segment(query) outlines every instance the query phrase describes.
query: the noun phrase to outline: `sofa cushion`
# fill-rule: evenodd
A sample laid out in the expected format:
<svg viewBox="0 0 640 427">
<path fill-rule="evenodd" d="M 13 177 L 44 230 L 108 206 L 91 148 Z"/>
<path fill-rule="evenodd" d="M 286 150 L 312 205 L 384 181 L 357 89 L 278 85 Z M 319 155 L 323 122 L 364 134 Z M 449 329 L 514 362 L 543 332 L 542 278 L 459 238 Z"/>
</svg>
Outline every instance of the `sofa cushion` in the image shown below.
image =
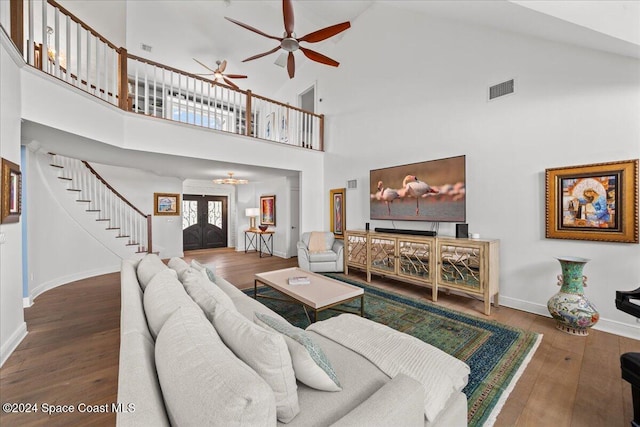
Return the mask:
<svg viewBox="0 0 640 427">
<path fill-rule="evenodd" d="M 310 337 L 305 331 L 292 325 L 284 319 L 279 319 L 260 313 L 255 312 L 255 322 L 259 325 L 267 329 L 283 334 L 286 343 L 290 353 L 296 378 L 301 382 L 312 388 L 325 391 L 338 391 L 342 390 L 336 374 L 329 360 L 323 351 Z"/>
<path fill-rule="evenodd" d="M 220 276 L 216 276 L 215 284 L 234 300 L 236 296 L 237 297 L 244 296 L 244 297 L 248 296 L 245 293 L 229 282 Z"/>
<path fill-rule="evenodd" d="M 254 320 L 254 313 L 257 312 L 266 314 L 279 319 L 284 320 L 281 316 L 266 306 L 248 295 L 243 294 L 240 296 L 234 296 L 232 299 L 239 313 L 249 320 L 253 322 Z"/>
<path fill-rule="evenodd" d="M 180 276 L 182 272 L 188 268 L 189 268 L 189 264 L 181 258 L 177 257 L 174 257 L 169 260 L 168 264 L 168 267 L 176 271 L 178 275 L 179 276 Z"/>
<path fill-rule="evenodd" d="M 219 304 L 215 308 L 213 316 L 213 325 L 225 344 L 243 361 L 253 369 L 268 383 L 275 394 L 277 419 L 284 423 L 291 421 L 300 411 L 298 401 L 296 380 L 289 351 L 285 342 L 281 335 L 263 328 L 254 323 L 235 311 L 228 310 Z"/>
<path fill-rule="evenodd" d="M 183 308 L 177 310 L 167 321 L 156 341 L 155 358 L 159 381 L 161 386 L 169 419 L 172 425 L 181 426 L 204 426 L 209 425 L 232 426 L 272 426 L 276 424 L 276 406 L 273 392 L 267 383 L 255 372 L 238 358 L 227 348 L 200 309 Z"/>
<path fill-rule="evenodd" d="M 164 270 L 168 268 L 162 261 L 157 254 L 149 253 L 140 261 L 137 267 L 137 276 L 141 287 L 144 291 L 152 278 L 159 272 Z"/>
<path fill-rule="evenodd" d="M 309 252 L 309 262 L 334 262 L 338 259 L 338 254 L 333 251 L 322 251 L 318 252 Z"/>
<path fill-rule="evenodd" d="M 175 310 L 182 306 L 199 308 L 186 292 L 181 283 L 174 276 L 170 269 L 167 269 L 155 275 L 148 285 L 144 293 L 143 299 L 145 312 L 149 329 L 154 339 L 155 339 L 166 321 Z"/>
<path fill-rule="evenodd" d="M 211 319 L 216 304 L 218 303 L 231 310 L 236 310 L 234 303 L 228 295 L 208 279 L 203 271 L 198 271 L 192 268 L 185 269 L 180 277 L 185 290 L 188 294 L 198 305 L 202 309 L 209 319 Z"/>
<path fill-rule="evenodd" d="M 310 253 L 318 251 L 327 251 L 331 249 L 335 238 L 334 234 L 331 232 L 308 232 L 302 234 L 301 239 L 305 245 L 308 249 Z"/>
<path fill-rule="evenodd" d="M 143 306 L 143 292 L 139 285 L 135 268 L 138 260 L 130 260 L 126 259 L 121 262 L 121 313 L 120 317 L 121 333 L 123 334 L 136 331 L 146 336 L 152 341 L 152 338 L 149 332 L 146 318 Z"/>
</svg>

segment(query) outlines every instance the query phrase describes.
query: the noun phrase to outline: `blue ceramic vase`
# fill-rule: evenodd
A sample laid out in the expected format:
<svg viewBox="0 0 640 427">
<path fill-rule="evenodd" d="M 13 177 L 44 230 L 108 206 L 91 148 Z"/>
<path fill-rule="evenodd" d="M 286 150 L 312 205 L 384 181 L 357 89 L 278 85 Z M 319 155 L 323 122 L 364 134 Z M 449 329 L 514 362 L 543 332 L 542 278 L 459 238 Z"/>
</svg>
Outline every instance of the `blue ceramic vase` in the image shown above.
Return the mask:
<svg viewBox="0 0 640 427">
<path fill-rule="evenodd" d="M 579 335 L 583 336 L 588 335 L 588 328 L 596 324 L 599 319 L 599 313 L 595 307 L 584 295 L 584 287 L 586 284 L 587 277 L 582 274 L 584 266 L 589 260 L 584 258 L 574 257 L 557 258 L 561 265 L 562 274 L 558 276 L 558 284 L 561 288 L 560 291 L 549 299 L 547 306 L 550 313 L 557 323 L 556 327 L 562 331 L 574 335 Z"/>
</svg>

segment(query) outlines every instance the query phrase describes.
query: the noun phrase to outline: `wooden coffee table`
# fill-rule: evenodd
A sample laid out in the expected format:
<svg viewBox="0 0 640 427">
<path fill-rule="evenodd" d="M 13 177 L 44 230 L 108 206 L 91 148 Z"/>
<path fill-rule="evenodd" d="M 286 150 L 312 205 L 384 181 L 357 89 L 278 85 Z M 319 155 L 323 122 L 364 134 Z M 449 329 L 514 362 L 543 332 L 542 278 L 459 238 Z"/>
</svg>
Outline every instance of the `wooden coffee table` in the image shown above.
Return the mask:
<svg viewBox="0 0 640 427">
<path fill-rule="evenodd" d="M 314 322 L 317 321 L 319 312 L 329 309 L 355 314 L 359 314 L 364 318 L 364 289 L 355 286 L 295 267 L 256 274 L 254 282 L 254 298 L 262 298 L 302 304 L 310 324 L 312 322 L 306 309 L 308 308 L 314 312 Z M 276 298 L 257 294 L 257 287 L 259 283 L 263 284 L 285 295 L 291 299 Z M 360 313 L 357 312 L 336 308 L 339 305 L 354 300 L 360 298 Z M 311 283 L 304 285 L 289 285 L 287 280 L 291 277 L 299 277 L 304 276 L 309 278 Z"/>
</svg>

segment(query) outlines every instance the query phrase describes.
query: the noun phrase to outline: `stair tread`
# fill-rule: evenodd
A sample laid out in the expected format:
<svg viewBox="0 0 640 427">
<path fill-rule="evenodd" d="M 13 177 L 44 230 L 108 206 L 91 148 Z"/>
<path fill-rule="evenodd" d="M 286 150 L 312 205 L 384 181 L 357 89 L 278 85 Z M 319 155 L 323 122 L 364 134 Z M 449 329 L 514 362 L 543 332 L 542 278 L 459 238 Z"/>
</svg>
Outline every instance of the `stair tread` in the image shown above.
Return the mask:
<svg viewBox="0 0 640 427">
<path fill-rule="evenodd" d="M 131 236 L 129 235 L 120 235 L 116 236 L 116 238 L 127 238 Z"/>
<path fill-rule="evenodd" d="M 92 201 L 90 200 L 79 199 L 75 201 L 80 202 L 85 202 L 89 203 Z"/>
<path fill-rule="evenodd" d="M 110 219 L 106 218 L 98 218 L 100 219 L 96 219 L 96 221 L 110 221 Z"/>
<path fill-rule="evenodd" d="M 95 210 L 89 209 L 85 211 L 88 212 L 99 212 L 102 210 L 97 209 L 99 210 Z"/>
<path fill-rule="evenodd" d="M 61 169 L 65 167 L 58 165 L 54 164 L 50 164 L 50 166 L 58 168 L 62 168 Z"/>
<path fill-rule="evenodd" d="M 72 181 L 72 178 L 64 177 L 58 177 L 58 179 Z"/>
<path fill-rule="evenodd" d="M 79 189 L 67 189 L 67 191 L 71 191 L 80 192 L 82 191 Z"/>
<path fill-rule="evenodd" d="M 118 230 L 121 228 L 117 227 L 108 227 L 110 228 L 106 228 L 106 230 Z"/>
</svg>

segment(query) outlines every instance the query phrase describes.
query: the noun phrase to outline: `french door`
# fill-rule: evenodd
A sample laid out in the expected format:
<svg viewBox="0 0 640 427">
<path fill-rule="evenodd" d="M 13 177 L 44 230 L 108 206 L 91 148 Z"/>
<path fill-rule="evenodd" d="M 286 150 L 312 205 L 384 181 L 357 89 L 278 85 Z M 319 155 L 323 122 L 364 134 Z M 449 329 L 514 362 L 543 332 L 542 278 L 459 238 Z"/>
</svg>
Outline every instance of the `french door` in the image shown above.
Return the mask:
<svg viewBox="0 0 640 427">
<path fill-rule="evenodd" d="M 227 196 L 222 196 L 184 195 L 182 204 L 183 220 L 183 250 L 188 250 L 212 248 L 227 247 Z"/>
</svg>

